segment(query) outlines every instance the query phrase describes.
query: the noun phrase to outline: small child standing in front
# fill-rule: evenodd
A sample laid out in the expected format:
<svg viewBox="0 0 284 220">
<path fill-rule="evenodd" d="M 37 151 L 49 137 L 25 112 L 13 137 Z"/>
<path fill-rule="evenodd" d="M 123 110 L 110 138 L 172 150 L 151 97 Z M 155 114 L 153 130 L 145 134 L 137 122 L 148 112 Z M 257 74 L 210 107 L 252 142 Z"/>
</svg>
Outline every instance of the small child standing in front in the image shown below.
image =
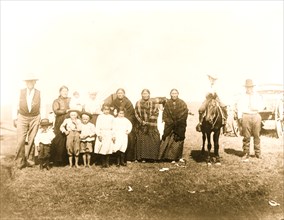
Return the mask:
<svg viewBox="0 0 284 220">
<path fill-rule="evenodd" d="M 118 111 L 118 115 L 117 116 L 114 120 L 113 131 L 114 131 L 115 141 L 113 151 L 114 152 L 116 153 L 117 161 L 117 166 L 123 165 L 121 166 L 126 166 L 125 159 L 125 152 L 127 148 L 128 142 L 128 135 L 131 131 L 132 129 L 132 125 L 130 121 L 125 117 L 124 118 L 125 110 L 122 108 L 121 107 Z"/>
<path fill-rule="evenodd" d="M 114 118 L 110 113 L 110 106 L 105 104 L 102 106 L 103 114 L 99 115 L 97 119 L 96 126 L 96 131 L 97 137 L 95 145 L 95 149 L 94 153 L 102 155 L 102 167 L 105 168 L 109 167 L 109 158 L 110 154 L 112 154 L 113 150 L 112 150 L 114 142 L 113 131 L 113 122 Z"/>
<path fill-rule="evenodd" d="M 52 128 L 53 123 L 48 121 L 50 120 L 48 119 L 42 119 L 40 123 L 40 127 L 36 135 L 34 142 L 35 146 L 38 151 L 38 156 L 40 163 L 40 170 L 44 169 L 42 168 L 45 167 L 48 171 L 50 168 L 49 163 L 51 147 L 51 141 L 54 139 L 55 135 Z"/>
<path fill-rule="evenodd" d="M 60 127 L 60 131 L 66 135 L 67 136 L 66 145 L 67 151 L 69 158 L 69 163 L 70 169 L 73 165 L 73 155 L 75 158 L 75 167 L 78 168 L 78 164 L 80 149 L 80 141 L 81 121 L 79 118 L 79 111 L 73 109 L 69 109 L 71 110 L 68 110 L 70 118 L 66 118 L 63 122 Z"/>
<path fill-rule="evenodd" d="M 82 125 L 81 125 L 80 144 L 80 153 L 84 154 L 83 155 L 83 160 L 85 168 L 86 167 L 90 167 L 91 154 L 93 151 L 93 143 L 95 139 L 95 125 L 89 121 L 91 120 L 92 114 L 87 112 L 83 112 L 81 115 Z"/>
</svg>

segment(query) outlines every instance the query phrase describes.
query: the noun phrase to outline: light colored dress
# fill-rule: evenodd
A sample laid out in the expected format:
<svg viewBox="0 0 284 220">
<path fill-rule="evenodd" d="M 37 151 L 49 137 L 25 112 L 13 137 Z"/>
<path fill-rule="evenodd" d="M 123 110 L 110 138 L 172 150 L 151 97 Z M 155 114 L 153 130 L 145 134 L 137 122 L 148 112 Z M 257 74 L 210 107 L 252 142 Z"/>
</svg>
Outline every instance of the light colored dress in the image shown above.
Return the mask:
<svg viewBox="0 0 284 220">
<path fill-rule="evenodd" d="M 112 138 L 114 137 L 113 134 L 113 126 L 114 118 L 113 116 L 109 114 L 109 115 L 102 114 L 98 116 L 96 124 L 96 132 L 97 136 L 101 136 L 102 137 L 102 141 L 99 141 L 99 138 L 96 139 L 94 153 L 99 154 L 105 155 L 114 153 L 113 152 L 113 143 Z"/>
<path fill-rule="evenodd" d="M 132 129 L 132 125 L 130 121 L 127 118 L 123 117 L 118 117 L 114 119 L 114 123 L 113 128 L 115 138 L 115 143 L 113 148 L 113 152 L 121 151 L 121 152 L 125 153 L 128 143 L 128 135 L 131 131 Z"/>
</svg>

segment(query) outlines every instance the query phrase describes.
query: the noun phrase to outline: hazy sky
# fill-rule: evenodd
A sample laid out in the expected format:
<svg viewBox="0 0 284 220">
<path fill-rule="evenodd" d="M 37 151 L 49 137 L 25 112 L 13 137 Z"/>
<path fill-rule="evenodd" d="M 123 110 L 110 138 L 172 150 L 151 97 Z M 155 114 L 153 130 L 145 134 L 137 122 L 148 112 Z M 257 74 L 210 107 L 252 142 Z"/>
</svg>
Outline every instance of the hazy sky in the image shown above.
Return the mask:
<svg viewBox="0 0 284 220">
<path fill-rule="evenodd" d="M 263 83 L 274 82 L 283 83 L 283 1 L 123 1 L 112 2 L 104 1 L 1 1 L 1 103 L 6 104 L 15 99 L 15 92 L 23 86 L 22 75 L 28 72 L 34 72 L 40 79 L 36 85 L 41 91 L 45 102 L 51 103 L 58 95 L 58 90 L 61 85 L 68 85 L 71 92 L 78 89 L 83 97 L 91 89 L 97 90 L 104 96 L 115 91 L 119 87 L 125 88 L 128 97 L 135 103 L 140 97 L 140 93 L 143 88 L 149 88 L 153 96 L 169 96 L 170 89 L 177 88 L 180 92 L 180 97 L 186 101 L 202 101 L 208 81 L 205 74 L 216 73 L 219 77 L 218 83 L 224 97 L 228 100 L 234 94 L 242 90 L 242 86 L 246 78 L 251 78 L 257 83 Z"/>
</svg>

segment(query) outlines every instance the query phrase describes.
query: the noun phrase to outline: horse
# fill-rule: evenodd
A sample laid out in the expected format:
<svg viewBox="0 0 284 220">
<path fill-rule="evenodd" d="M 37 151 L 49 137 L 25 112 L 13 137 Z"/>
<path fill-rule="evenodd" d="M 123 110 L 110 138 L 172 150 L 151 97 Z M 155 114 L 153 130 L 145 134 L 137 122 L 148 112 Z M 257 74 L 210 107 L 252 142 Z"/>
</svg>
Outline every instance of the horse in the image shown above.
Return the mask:
<svg viewBox="0 0 284 220">
<path fill-rule="evenodd" d="M 201 126 L 202 137 L 203 141 L 202 148 L 202 155 L 206 154 L 205 153 L 205 147 L 206 137 L 207 139 L 207 146 L 208 152 L 206 161 L 208 165 L 211 165 L 211 161 L 210 152 L 212 146 L 211 143 L 211 134 L 213 131 L 214 153 L 215 161 L 217 165 L 220 165 L 219 146 L 219 139 L 222 126 L 222 111 L 218 101 L 215 99 L 211 99 L 208 103 L 203 120 Z"/>
</svg>

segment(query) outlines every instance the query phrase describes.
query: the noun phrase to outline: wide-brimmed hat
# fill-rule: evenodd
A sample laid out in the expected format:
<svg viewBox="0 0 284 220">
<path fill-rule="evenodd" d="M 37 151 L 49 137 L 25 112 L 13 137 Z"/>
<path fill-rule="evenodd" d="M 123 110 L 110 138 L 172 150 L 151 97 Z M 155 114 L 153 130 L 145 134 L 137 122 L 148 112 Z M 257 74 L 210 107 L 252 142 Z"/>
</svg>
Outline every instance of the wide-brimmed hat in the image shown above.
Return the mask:
<svg viewBox="0 0 284 220">
<path fill-rule="evenodd" d="M 24 75 L 23 80 L 24 81 L 33 81 L 31 80 L 36 81 L 38 80 L 38 76 L 37 78 L 34 73 L 28 73 Z"/>
<path fill-rule="evenodd" d="M 76 112 L 79 116 L 81 113 L 82 112 L 76 109 L 69 109 L 65 112 L 67 113 Z"/>
<path fill-rule="evenodd" d="M 208 77 L 214 79 L 212 80 L 217 80 L 218 79 L 217 74 L 211 73 L 212 74 L 207 74 Z"/>
<path fill-rule="evenodd" d="M 40 121 L 40 126 L 49 126 L 53 124 L 53 123 L 48 120 L 50 119 L 45 118 Z"/>
<path fill-rule="evenodd" d="M 84 115 L 88 115 L 91 119 L 92 118 L 92 114 L 88 112 L 84 111 L 82 112 L 81 113 L 81 118 L 83 114 Z"/>
<path fill-rule="evenodd" d="M 245 84 L 244 86 L 247 87 L 254 87 L 255 86 L 252 80 L 253 79 L 246 79 Z"/>
</svg>

